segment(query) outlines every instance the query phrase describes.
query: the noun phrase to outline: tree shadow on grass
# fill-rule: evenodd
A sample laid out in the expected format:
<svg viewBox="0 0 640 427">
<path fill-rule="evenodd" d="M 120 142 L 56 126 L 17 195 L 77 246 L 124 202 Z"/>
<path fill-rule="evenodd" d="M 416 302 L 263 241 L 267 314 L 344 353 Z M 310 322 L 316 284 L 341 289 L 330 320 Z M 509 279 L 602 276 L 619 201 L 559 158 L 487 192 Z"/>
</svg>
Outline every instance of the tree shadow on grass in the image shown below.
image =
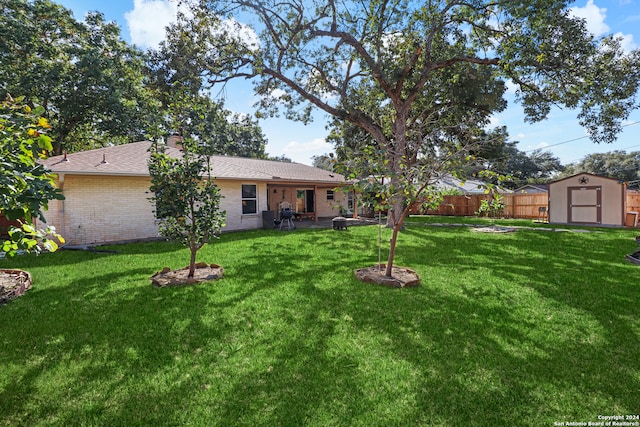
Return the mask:
<svg viewBox="0 0 640 427">
<path fill-rule="evenodd" d="M 301 288 L 297 311 L 307 315 L 288 318 L 291 328 L 299 332 L 288 342 L 272 346 L 275 362 L 265 372 L 255 371 L 239 380 L 234 396 L 248 390 L 256 399 L 237 399 L 225 405 L 225 420 L 251 424 L 257 412 L 264 415 L 270 424 L 293 425 L 312 421 L 318 425 L 370 425 L 379 422 L 413 425 L 539 425 L 567 419 L 591 421 L 604 411 L 633 412 L 638 393 L 639 362 L 633 357 L 637 339 L 637 319 L 633 314 L 639 288 L 630 286 L 617 290 L 620 264 L 612 263 L 610 276 L 599 261 L 588 258 L 609 253 L 593 239 L 558 239 L 546 234 L 526 235 L 531 244 L 523 249 L 518 237 L 495 236 L 497 240 L 480 241 L 471 234 L 461 231 L 451 244 L 451 236 L 430 237 L 423 235 L 403 246 L 403 250 L 416 255 L 426 239 L 433 248 L 452 248 L 429 258 L 425 264 L 467 274 L 455 290 L 438 286 L 438 279 L 424 275 L 429 284 L 416 291 L 393 291 L 368 288 L 348 280 L 335 288 L 323 289 L 311 285 Z M 554 256 L 554 270 L 567 272 L 557 276 L 535 266 L 560 250 L 566 251 L 565 257 Z M 497 284 L 470 280 L 481 267 L 500 280 Z M 379 352 L 379 367 L 366 352 Z M 578 280 L 598 274 L 597 282 Z M 385 351 L 376 346 L 383 339 Z M 413 265 L 411 254 L 405 264 Z"/>
<path fill-rule="evenodd" d="M 549 351 L 566 371 L 561 374 L 571 373 L 576 386 L 583 386 L 587 395 L 607 396 L 613 406 L 631 411 L 633 400 L 640 396 L 640 361 L 634 357 L 631 348 L 639 343 L 637 310 L 634 305 L 640 295 L 640 289 L 637 285 L 638 272 L 623 261 L 622 256 L 628 243 L 626 239 L 602 239 L 597 233 L 552 235 L 548 232 L 520 232 L 512 236 L 495 235 L 489 238 L 479 239 L 469 232 L 456 233 L 457 248 L 428 261 L 449 270 L 464 272 L 469 277 L 484 271 L 490 279 L 486 281 L 468 281 L 459 288 L 458 292 L 480 302 L 487 301 L 498 302 L 531 322 L 531 327 L 544 326 L 562 342 Z M 447 247 L 449 236 L 426 233 L 417 241 L 428 242 L 431 249 Z M 535 299 L 541 310 L 521 309 L 528 299 Z M 596 408 L 585 407 L 593 415 Z M 559 374 L 550 368 L 547 372 Z M 629 379 L 620 383 L 620 377 Z M 630 277 L 621 282 L 620 277 Z M 559 375 L 566 378 L 571 375 Z"/>
<path fill-rule="evenodd" d="M 637 384 L 605 380 L 608 375 L 632 379 L 638 372 L 638 363 L 631 360 L 632 344 L 623 342 L 617 350 L 610 350 L 609 333 L 599 331 L 597 322 L 587 322 L 583 326 L 571 324 L 571 318 L 545 319 L 528 312 L 532 308 L 496 303 L 500 300 L 470 291 L 457 295 L 432 287 L 415 291 L 379 290 L 352 283 L 329 290 L 308 286 L 300 290 L 296 313 L 286 320 L 295 333 L 288 333 L 289 340 L 262 344 L 269 348 L 273 362 L 267 369 L 256 369 L 237 379 L 232 401 L 227 402 L 223 412 L 225 421 L 252 424 L 262 420 L 274 425 L 374 425 L 383 420 L 386 425 L 541 425 L 564 419 L 595 420 L 604 410 L 633 411 L 636 400 Z M 633 339 L 631 331 L 618 324 L 613 326 L 619 338 Z M 592 342 L 582 333 L 603 334 Z M 558 339 L 549 339 L 546 334 L 559 333 Z M 612 361 L 624 363 L 620 366 L 609 366 Z"/>
<path fill-rule="evenodd" d="M 592 238 L 557 240 L 537 234 L 523 236 L 531 243 L 524 250 L 517 237 L 479 239 L 469 232 L 422 233 L 410 229 L 401 243 L 400 262 L 418 267 L 424 286 L 409 290 L 387 289 L 362 284 L 353 278 L 353 269 L 362 266 L 377 249 L 375 238 L 364 231 L 338 235 L 320 230 L 303 231 L 296 235 L 234 240 L 235 254 L 224 245 L 210 244 L 201 255 L 225 266 L 224 280 L 181 288 L 153 288 L 149 283 L 148 257 L 131 253 L 109 258 L 89 253 L 84 265 L 88 273 L 67 282 L 58 278 L 0 312 L 3 324 L 20 325 L 2 332 L 0 411 L 6 424 L 35 424 L 146 425 L 205 424 L 216 425 L 548 425 L 561 420 L 595 420 L 599 413 L 633 412 L 637 398 L 640 367 L 634 355 L 638 344 L 637 287 L 615 283 L 622 265 L 605 266 L 584 256 L 594 253 L 604 256 L 608 249 L 594 246 Z M 534 267 L 558 249 L 568 254 L 554 261 L 553 274 Z M 101 263 L 106 273 L 91 274 L 92 263 Z"/>
<path fill-rule="evenodd" d="M 206 303 L 213 283 L 182 288 L 160 289 L 152 287 L 147 280 L 140 279 L 132 285 L 120 284 L 124 277 L 133 278 L 147 275 L 147 269 L 130 269 L 103 275 L 57 287 L 44 289 L 16 309 L 21 312 L 14 317 L 15 327 L 3 332 L 2 342 L 9 347 L 0 359 L 3 368 L 4 384 L 0 392 L 0 411 L 7 423 L 33 425 L 38 421 L 48 419 L 58 425 L 157 425 L 180 424 L 183 417 L 182 408 L 187 407 L 194 390 L 202 387 L 192 375 L 194 363 L 213 364 L 217 356 L 207 352 L 208 343 L 223 341 L 234 328 L 223 320 L 209 321 L 218 312 Z"/>
</svg>

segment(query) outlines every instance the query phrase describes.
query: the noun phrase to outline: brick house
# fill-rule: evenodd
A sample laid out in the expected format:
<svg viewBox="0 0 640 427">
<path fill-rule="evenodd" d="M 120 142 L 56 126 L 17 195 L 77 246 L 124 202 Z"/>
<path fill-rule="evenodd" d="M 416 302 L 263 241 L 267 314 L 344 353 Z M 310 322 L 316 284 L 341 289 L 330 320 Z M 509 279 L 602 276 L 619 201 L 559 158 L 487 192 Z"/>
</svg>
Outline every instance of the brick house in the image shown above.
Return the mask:
<svg viewBox="0 0 640 427">
<path fill-rule="evenodd" d="M 151 142 L 142 141 L 134 143 L 114 146 L 47 158 L 42 163 L 56 175 L 56 183 L 66 197 L 63 201 L 51 201 L 45 215 L 48 225 L 54 225 L 70 244 L 90 244 L 159 238 L 158 226 L 149 197 L 150 178 L 148 170 Z M 347 204 L 347 196 L 335 189 L 345 182 L 342 175 L 301 164 L 225 156 L 211 156 L 212 172 L 223 197 L 220 207 L 228 213 L 224 231 L 262 228 L 278 209 L 281 202 L 288 201 L 300 219 L 315 221 L 320 217 L 335 217 Z M 174 158 L 180 156 L 182 151 L 170 142 L 166 153 Z"/>
</svg>

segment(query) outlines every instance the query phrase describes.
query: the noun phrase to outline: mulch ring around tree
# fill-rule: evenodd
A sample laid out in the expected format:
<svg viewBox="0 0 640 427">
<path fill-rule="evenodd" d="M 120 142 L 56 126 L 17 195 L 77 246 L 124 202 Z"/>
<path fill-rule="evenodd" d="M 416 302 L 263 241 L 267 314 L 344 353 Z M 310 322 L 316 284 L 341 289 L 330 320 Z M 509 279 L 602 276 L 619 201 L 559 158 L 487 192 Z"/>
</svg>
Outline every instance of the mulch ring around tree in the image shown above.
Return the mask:
<svg viewBox="0 0 640 427">
<path fill-rule="evenodd" d="M 224 268 L 215 264 L 198 263 L 197 262 L 193 278 L 188 278 L 189 267 L 177 270 L 171 270 L 167 267 L 150 278 L 153 285 L 160 287 L 175 286 L 190 285 L 219 279 L 223 277 Z"/>
<path fill-rule="evenodd" d="M 0 269 L 0 305 L 1 305 L 20 296 L 30 289 L 32 284 L 31 274 L 22 270 L 18 270 Z"/>
<path fill-rule="evenodd" d="M 419 285 L 420 279 L 418 275 L 414 270 L 404 267 L 393 266 L 391 277 L 387 277 L 385 274 L 386 270 L 386 264 L 380 264 L 374 266 L 355 270 L 355 274 L 356 278 L 363 282 L 375 284 L 394 288 L 415 287 Z"/>
<path fill-rule="evenodd" d="M 493 226 L 476 227 L 472 228 L 472 231 L 478 232 L 489 233 L 508 233 L 517 231 L 517 228 L 513 227 L 509 227 L 499 226 L 491 225 Z"/>
</svg>

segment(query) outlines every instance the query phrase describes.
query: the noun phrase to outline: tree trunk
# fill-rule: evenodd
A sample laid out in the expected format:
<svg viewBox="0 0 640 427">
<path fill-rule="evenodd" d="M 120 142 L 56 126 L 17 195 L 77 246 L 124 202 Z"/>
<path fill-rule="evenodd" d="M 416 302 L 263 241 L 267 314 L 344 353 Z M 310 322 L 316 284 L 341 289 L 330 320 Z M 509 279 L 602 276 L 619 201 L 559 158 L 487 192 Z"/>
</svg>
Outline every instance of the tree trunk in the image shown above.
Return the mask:
<svg viewBox="0 0 640 427">
<path fill-rule="evenodd" d="M 402 228 L 409 211 L 409 208 L 404 206 L 405 204 L 401 197 L 394 197 L 393 207 L 389 210 L 387 220 L 387 227 L 391 227 L 393 230 L 390 242 L 389 254 L 386 267 L 385 274 L 388 278 L 392 276 L 392 269 L 393 267 L 398 234 Z"/>
<path fill-rule="evenodd" d="M 390 205 L 387 220 L 387 226 L 393 229 L 385 275 L 391 278 L 398 234 L 402 227 L 409 210 L 404 191 L 410 183 L 406 181 L 404 172 L 409 165 L 406 164 L 407 160 L 407 123 L 408 115 L 411 103 L 401 100 L 399 96 L 390 98 L 396 109 L 396 116 L 392 126 L 393 143 L 387 144 L 387 160 L 392 173 L 390 182 L 392 194 L 389 201 Z"/>
<path fill-rule="evenodd" d="M 79 121 L 79 119 L 73 118 L 74 119 L 69 119 L 69 121 L 62 125 L 59 131 L 58 138 L 53 140 L 53 155 L 61 155 L 66 147 L 66 142 L 67 138 L 70 134 L 76 125 Z"/>
<path fill-rule="evenodd" d="M 195 274 L 196 259 L 196 255 L 198 250 L 198 246 L 191 242 L 190 247 L 190 260 L 188 278 L 193 278 Z"/>
<path fill-rule="evenodd" d="M 404 218 L 405 201 L 402 197 L 394 196 L 391 202 L 391 205 L 387 213 L 387 220 L 386 227 L 389 228 L 394 229 L 398 223 L 403 222 Z"/>
<path fill-rule="evenodd" d="M 392 277 L 392 271 L 395 253 L 395 250 L 397 242 L 397 238 L 401 225 L 396 225 L 393 229 L 392 237 L 390 241 L 390 246 L 388 258 L 385 273 L 385 277 Z"/>
</svg>

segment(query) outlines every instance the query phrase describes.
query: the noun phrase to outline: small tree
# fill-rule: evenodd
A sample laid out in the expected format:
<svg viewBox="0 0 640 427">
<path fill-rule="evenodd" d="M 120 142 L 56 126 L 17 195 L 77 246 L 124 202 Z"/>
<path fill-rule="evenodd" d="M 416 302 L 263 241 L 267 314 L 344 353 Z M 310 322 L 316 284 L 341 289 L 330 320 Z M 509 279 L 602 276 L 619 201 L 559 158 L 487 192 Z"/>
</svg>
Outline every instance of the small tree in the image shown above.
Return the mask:
<svg viewBox="0 0 640 427">
<path fill-rule="evenodd" d="M 190 249 L 189 277 L 194 277 L 197 251 L 217 236 L 224 225 L 226 212 L 220 210 L 221 195 L 212 178 L 208 157 L 188 148 L 192 144 L 186 143 L 182 158 L 173 158 L 166 154 L 163 147 L 155 147 L 149 160 L 149 170 L 151 177 L 151 191 L 154 195 L 151 199 L 155 204 L 155 215 L 160 221 L 160 233 L 171 240 L 179 242 Z"/>
<path fill-rule="evenodd" d="M 63 237 L 56 233 L 54 226 L 43 229 L 37 229 L 32 218 L 36 217 L 45 222 L 41 209 L 47 209 L 49 200 L 64 198 L 59 190 L 55 188 L 53 178 L 45 167 L 36 161 L 40 158 L 44 158 L 52 148 L 50 137 L 45 133 L 49 127 L 47 120 L 39 116 L 44 112 L 42 107 L 32 108 L 22 104 L 22 98 L 14 99 L 9 96 L 0 105 L 0 189 L 0 212 L 10 220 L 20 220 L 20 227 L 12 227 L 8 232 L 10 239 L 4 241 L 0 249 L 12 257 L 19 250 L 40 252 L 41 246 L 51 251 L 58 250 L 58 242 L 64 243 Z"/>
<path fill-rule="evenodd" d="M 494 193 L 487 199 L 483 199 L 480 204 L 479 209 L 475 213 L 479 216 L 494 218 L 499 217 L 503 212 L 505 206 L 503 200 L 504 200 L 503 196 L 498 193 Z"/>
</svg>

